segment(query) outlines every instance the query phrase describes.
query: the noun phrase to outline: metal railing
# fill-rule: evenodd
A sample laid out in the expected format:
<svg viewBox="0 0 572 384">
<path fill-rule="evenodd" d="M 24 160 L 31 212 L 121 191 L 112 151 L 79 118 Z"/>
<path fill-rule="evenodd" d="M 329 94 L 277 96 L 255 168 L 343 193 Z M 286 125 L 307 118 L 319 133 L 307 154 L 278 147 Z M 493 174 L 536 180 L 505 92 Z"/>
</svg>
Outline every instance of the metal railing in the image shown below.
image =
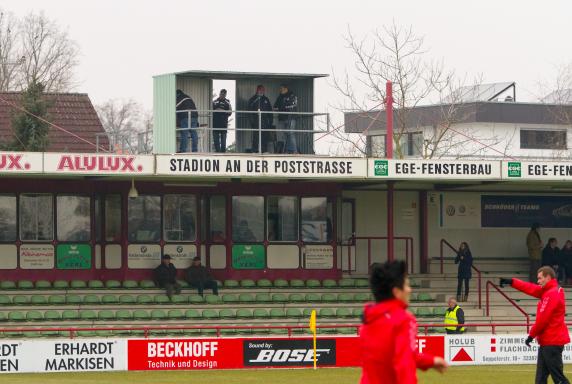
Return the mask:
<svg viewBox="0 0 572 384">
<path fill-rule="evenodd" d="M 526 323 L 527 331 L 528 332 L 530 328 L 530 315 L 525 311 L 513 300 L 496 285 L 489 280 L 488 280 L 486 284 L 486 316 L 490 316 L 490 306 L 489 291 L 489 287 L 492 287 L 498 292 L 513 305 L 516 309 L 524 315 L 526 319 Z"/>
<path fill-rule="evenodd" d="M 444 263 L 443 265 L 444 257 L 444 250 L 443 246 L 446 245 L 452 250 L 456 253 L 457 251 L 454 246 L 450 244 L 447 240 L 441 238 L 440 245 L 440 273 L 443 274 L 444 272 Z M 482 307 L 482 278 L 481 271 L 476 267 L 472 263 L 471 267 L 477 274 L 478 278 L 477 282 L 478 288 L 478 301 L 479 309 L 483 308 Z"/>
<path fill-rule="evenodd" d="M 527 323 L 510 322 L 504 323 L 503 322 L 499 323 L 492 322 L 490 323 L 465 323 L 461 325 L 464 327 L 490 327 L 492 335 L 496 333 L 497 328 L 510 327 L 526 327 L 526 331 L 529 332 L 529 324 Z M 424 328 L 423 334 L 428 335 L 429 333 L 429 328 L 444 328 L 452 325 L 441 323 L 418 323 L 418 328 Z M 572 326 L 572 323 L 565 323 L 568 327 Z"/>
<path fill-rule="evenodd" d="M 348 239 L 348 244 L 344 244 L 340 246 L 347 247 L 347 255 L 348 269 L 342 271 L 351 275 L 354 271 L 352 268 L 352 247 L 357 246 L 357 241 L 362 240 L 367 240 L 367 257 L 368 273 L 372 263 L 372 240 L 387 240 L 388 236 L 353 236 Z M 395 236 L 393 240 L 404 241 L 405 245 L 405 258 L 410 275 L 414 270 L 414 245 L 412 237 L 400 236 Z M 357 248 L 356 250 L 356 256 L 357 254 Z"/>
</svg>

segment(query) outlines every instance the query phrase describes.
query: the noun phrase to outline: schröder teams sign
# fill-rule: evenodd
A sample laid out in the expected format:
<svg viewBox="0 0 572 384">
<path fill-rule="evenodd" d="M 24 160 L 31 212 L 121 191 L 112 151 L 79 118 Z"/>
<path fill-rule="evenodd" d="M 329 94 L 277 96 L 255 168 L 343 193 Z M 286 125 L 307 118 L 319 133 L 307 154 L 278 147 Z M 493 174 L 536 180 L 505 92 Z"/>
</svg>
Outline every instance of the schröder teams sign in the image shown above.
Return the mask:
<svg viewBox="0 0 572 384">
<path fill-rule="evenodd" d="M 44 153 L 44 173 L 63 174 L 90 174 L 145 175 L 150 175 L 154 173 L 154 156 L 150 155 L 125 155 L 103 154 L 54 153 Z"/>
<path fill-rule="evenodd" d="M 374 159 L 368 159 L 368 175 L 370 178 L 405 179 L 463 179 L 496 180 L 501 179 L 501 170 L 500 161 L 480 161 L 438 160 Z"/>
<path fill-rule="evenodd" d="M 556 181 L 561 180 L 572 180 L 572 162 L 559 161 L 541 162 L 515 161 L 509 161 L 502 164 L 503 169 L 502 170 L 503 179 L 516 181 L 525 179 L 528 180 L 552 180 Z"/>
<path fill-rule="evenodd" d="M 174 176 L 201 176 L 224 177 L 262 177 L 319 178 L 367 178 L 367 159 L 343 158 L 307 157 L 295 156 L 244 156 L 160 155 L 156 155 L 156 174 Z"/>
</svg>

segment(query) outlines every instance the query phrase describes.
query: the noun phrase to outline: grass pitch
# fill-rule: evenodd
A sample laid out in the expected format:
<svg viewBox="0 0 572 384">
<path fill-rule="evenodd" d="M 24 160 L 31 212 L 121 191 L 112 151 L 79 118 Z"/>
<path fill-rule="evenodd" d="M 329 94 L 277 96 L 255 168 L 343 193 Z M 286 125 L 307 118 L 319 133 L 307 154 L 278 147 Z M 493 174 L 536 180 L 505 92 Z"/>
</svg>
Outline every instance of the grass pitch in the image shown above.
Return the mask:
<svg viewBox="0 0 572 384">
<path fill-rule="evenodd" d="M 126 372 L 53 373 L 33 374 L 6 374 L 0 375 L 0 379 L 3 383 L 20 384 L 113 384 L 117 383 L 158 384 L 200 383 L 217 384 L 298 384 L 302 383 L 319 384 L 359 383 L 360 370 L 353 368 L 325 368 L 315 371 L 308 369 L 225 370 L 215 371 L 180 371 Z M 419 384 L 435 384 L 447 382 L 452 382 L 456 384 L 476 384 L 487 383 L 520 384 L 534 381 L 535 365 L 505 365 L 503 366 L 486 366 L 452 367 L 443 375 L 434 371 L 422 372 L 418 371 Z M 572 366 L 564 368 L 567 377 L 572 378 Z"/>
</svg>

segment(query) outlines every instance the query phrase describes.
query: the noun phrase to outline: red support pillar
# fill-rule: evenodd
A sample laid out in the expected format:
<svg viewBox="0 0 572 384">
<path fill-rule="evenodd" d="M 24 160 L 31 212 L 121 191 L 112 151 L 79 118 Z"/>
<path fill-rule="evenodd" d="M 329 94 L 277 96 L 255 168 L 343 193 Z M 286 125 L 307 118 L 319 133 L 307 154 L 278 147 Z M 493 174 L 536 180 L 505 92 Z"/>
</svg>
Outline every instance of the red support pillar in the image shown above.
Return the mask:
<svg viewBox="0 0 572 384">
<path fill-rule="evenodd" d="M 390 180 L 387 184 L 387 250 L 388 260 L 391 261 L 394 259 L 394 229 L 393 210 L 394 188 L 394 182 Z M 393 107 L 392 84 L 389 80 L 386 84 L 386 130 L 386 156 L 389 160 L 393 158 Z"/>
</svg>

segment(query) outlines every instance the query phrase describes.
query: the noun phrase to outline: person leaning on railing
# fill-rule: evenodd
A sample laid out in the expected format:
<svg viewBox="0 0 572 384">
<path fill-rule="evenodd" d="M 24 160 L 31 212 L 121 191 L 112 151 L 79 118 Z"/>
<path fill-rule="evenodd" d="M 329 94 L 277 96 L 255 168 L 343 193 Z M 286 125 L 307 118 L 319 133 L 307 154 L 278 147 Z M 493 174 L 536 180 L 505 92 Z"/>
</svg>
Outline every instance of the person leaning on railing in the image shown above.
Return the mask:
<svg viewBox="0 0 572 384">
<path fill-rule="evenodd" d="M 177 88 L 176 93 L 176 127 L 183 128 L 180 133 L 179 153 L 183 153 L 188 151 L 188 145 L 189 133 L 191 138 L 191 152 L 198 152 L 198 136 L 196 128 L 198 127 L 198 113 L 196 110 L 196 106 L 192 98 L 181 90 Z M 189 115 L 189 109 L 190 111 L 190 129 L 188 119 Z"/>
</svg>

